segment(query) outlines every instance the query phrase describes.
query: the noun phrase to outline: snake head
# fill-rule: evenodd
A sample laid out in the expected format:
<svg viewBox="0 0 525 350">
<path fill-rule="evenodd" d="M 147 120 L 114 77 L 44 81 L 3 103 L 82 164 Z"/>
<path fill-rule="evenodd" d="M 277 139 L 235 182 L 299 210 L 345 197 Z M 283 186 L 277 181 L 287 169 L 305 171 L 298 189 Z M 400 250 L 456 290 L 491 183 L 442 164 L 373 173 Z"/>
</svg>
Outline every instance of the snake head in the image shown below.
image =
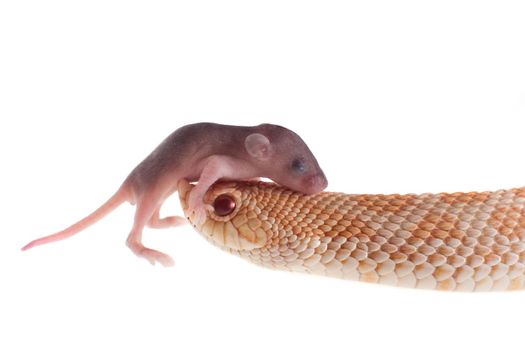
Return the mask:
<svg viewBox="0 0 525 350">
<path fill-rule="evenodd" d="M 204 196 L 204 203 L 211 206 L 213 210 L 207 212 L 205 220 L 201 223 L 195 223 L 194 216 L 188 209 L 188 201 L 191 191 L 196 187 L 185 180 L 181 180 L 178 185 L 178 191 L 182 208 L 186 217 L 198 232 L 218 246 L 238 250 L 249 250 L 262 247 L 266 244 L 271 227 L 269 223 L 263 220 L 264 216 L 260 208 L 255 205 L 259 202 L 254 200 L 255 193 L 250 190 L 257 187 L 249 182 L 219 182 L 212 186 Z"/>
</svg>

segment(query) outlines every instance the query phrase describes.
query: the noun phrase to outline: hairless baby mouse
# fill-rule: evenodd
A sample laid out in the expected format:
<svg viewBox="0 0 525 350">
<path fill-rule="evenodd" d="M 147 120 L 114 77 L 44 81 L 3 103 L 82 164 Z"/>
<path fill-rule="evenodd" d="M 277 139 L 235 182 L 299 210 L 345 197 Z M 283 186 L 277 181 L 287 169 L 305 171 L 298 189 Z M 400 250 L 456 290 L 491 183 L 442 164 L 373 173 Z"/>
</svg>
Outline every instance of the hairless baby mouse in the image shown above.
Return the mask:
<svg viewBox="0 0 525 350">
<path fill-rule="evenodd" d="M 142 231 L 146 225 L 153 228 L 163 228 L 180 225 L 186 222 L 184 218 L 176 216 L 159 218 L 160 208 L 166 198 L 175 192 L 180 179 L 198 182 L 189 199 L 190 212 L 194 211 L 197 221 L 203 221 L 209 208 L 203 202 L 203 197 L 210 186 L 219 179 L 232 179 L 239 180 L 260 177 L 268 178 L 281 185 L 306 194 L 312 194 L 322 191 L 327 185 L 327 180 L 316 159 L 302 139 L 295 133 L 281 126 L 268 124 L 251 127 L 235 126 L 207 123 L 198 123 L 184 126 L 176 130 L 170 135 L 130 173 L 116 193 L 99 208 L 88 216 L 64 230 L 54 234 L 34 240 L 21 249 L 26 250 L 35 246 L 67 238 L 81 231 L 101 219 L 125 201 L 137 205 L 133 225 L 127 239 L 127 245 L 137 256 L 144 257 L 152 263 L 159 262 L 165 266 L 173 265 L 171 257 L 161 252 L 145 247 L 142 243 Z"/>
</svg>

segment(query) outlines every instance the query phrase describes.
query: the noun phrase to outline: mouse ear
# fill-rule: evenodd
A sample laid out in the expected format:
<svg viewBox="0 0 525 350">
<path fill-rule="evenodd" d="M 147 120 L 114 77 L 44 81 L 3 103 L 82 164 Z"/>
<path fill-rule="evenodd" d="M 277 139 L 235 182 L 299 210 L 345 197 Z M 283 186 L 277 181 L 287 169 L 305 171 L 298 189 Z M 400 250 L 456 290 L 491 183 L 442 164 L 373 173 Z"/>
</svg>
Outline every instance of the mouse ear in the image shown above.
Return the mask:
<svg viewBox="0 0 525 350">
<path fill-rule="evenodd" d="M 261 160 L 265 160 L 269 159 L 273 152 L 273 148 L 268 138 L 260 133 L 254 133 L 247 136 L 245 140 L 245 147 L 249 155 L 257 159 Z"/>
</svg>

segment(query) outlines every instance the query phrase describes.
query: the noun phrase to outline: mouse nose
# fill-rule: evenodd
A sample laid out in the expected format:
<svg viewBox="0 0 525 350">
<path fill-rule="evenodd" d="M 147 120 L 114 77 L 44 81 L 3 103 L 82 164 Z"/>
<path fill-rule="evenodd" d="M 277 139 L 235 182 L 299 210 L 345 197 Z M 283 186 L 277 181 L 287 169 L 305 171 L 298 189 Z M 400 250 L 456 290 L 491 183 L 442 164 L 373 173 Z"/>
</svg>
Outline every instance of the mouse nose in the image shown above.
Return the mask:
<svg viewBox="0 0 525 350">
<path fill-rule="evenodd" d="M 303 183 L 305 190 L 303 191 L 307 194 L 314 194 L 320 192 L 326 188 L 328 184 L 328 182 L 324 174 L 323 173 L 319 173 L 308 177 L 304 179 Z"/>
</svg>

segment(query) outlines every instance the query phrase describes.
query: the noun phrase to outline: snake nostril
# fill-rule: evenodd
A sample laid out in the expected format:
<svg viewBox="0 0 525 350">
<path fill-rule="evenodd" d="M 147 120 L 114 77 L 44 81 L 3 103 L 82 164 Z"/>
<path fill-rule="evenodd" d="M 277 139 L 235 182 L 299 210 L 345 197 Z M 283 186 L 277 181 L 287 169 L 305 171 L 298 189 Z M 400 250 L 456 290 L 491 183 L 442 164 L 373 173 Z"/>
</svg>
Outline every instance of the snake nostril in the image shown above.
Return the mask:
<svg viewBox="0 0 525 350">
<path fill-rule="evenodd" d="M 214 202 L 213 205 L 216 215 L 221 216 L 225 216 L 231 214 L 234 210 L 236 206 L 236 204 L 234 200 L 231 196 L 224 194 L 217 197 Z"/>
</svg>

